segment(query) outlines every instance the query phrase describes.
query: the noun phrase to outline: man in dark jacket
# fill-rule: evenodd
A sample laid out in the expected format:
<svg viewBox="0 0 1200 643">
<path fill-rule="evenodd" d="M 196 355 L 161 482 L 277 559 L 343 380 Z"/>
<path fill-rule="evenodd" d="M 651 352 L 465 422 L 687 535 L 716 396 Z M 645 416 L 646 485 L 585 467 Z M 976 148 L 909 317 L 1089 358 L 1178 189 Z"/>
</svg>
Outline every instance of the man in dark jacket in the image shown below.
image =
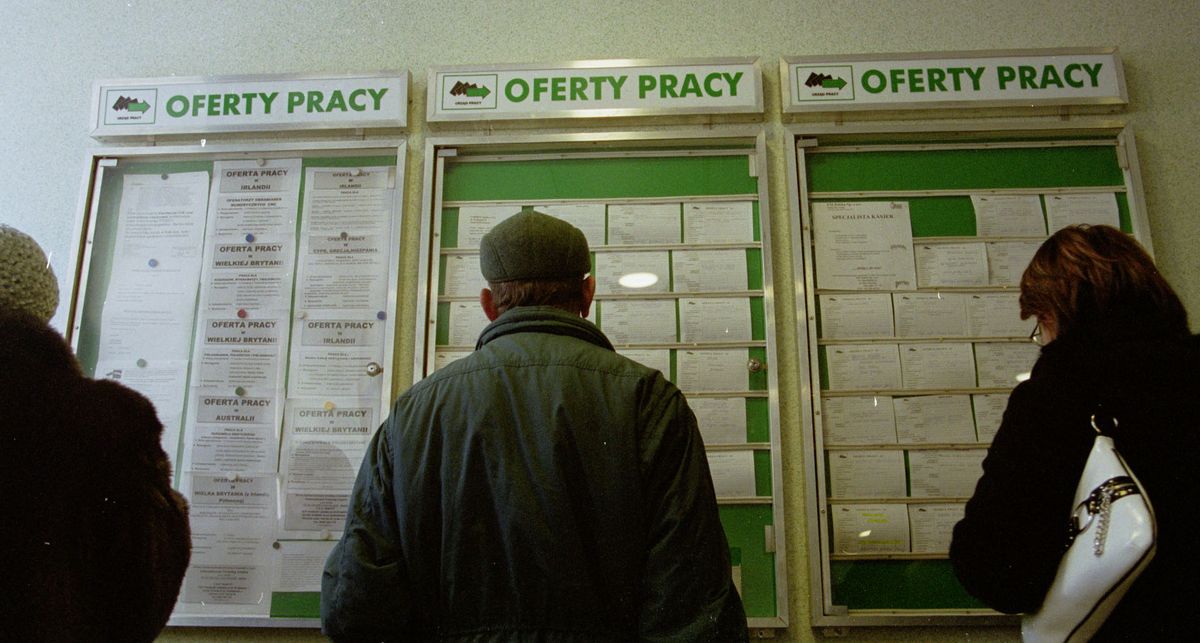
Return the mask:
<svg viewBox="0 0 1200 643">
<path fill-rule="evenodd" d="M 481 291 L 481 304 L 492 323 L 484 330 L 472 355 L 452 363 L 402 394 L 369 448 L 356 483 L 343 536 L 327 562 L 322 585 L 322 630 L 335 641 L 424 640 L 475 641 L 739 641 L 747 638 L 744 610 L 731 578 L 730 557 L 696 420 L 681 392 L 658 372 L 617 355 L 604 335 L 586 319 L 595 289 L 587 243 L 580 230 L 547 215 L 525 211 L 498 224 L 480 243 L 481 267 L 490 287 Z"/>
</svg>

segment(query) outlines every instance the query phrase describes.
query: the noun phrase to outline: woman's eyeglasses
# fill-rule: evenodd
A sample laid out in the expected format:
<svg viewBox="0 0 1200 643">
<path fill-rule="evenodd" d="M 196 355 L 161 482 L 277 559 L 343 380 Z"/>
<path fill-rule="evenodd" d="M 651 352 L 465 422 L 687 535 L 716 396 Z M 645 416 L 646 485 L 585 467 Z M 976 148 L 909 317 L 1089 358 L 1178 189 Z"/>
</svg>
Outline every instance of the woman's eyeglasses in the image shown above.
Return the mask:
<svg viewBox="0 0 1200 643">
<path fill-rule="evenodd" d="M 1035 325 L 1030 335 L 1030 339 L 1036 346 L 1045 346 L 1045 342 L 1043 334 L 1041 322 L 1039 320 Z"/>
</svg>

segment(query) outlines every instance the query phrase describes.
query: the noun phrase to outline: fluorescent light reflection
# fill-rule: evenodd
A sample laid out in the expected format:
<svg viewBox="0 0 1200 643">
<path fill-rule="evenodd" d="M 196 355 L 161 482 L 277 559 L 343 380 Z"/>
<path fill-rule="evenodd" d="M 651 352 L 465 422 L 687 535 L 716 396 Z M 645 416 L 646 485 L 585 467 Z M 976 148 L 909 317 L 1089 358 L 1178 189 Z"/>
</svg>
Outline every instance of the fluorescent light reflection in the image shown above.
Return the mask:
<svg viewBox="0 0 1200 643">
<path fill-rule="evenodd" d="M 659 282 L 659 278 L 656 274 L 645 272 L 625 274 L 618 279 L 618 283 L 623 287 L 636 289 L 649 287 Z"/>
<path fill-rule="evenodd" d="M 1015 380 L 1019 383 L 1028 380 L 1031 376 L 1031 372 L 1023 372 L 1025 373 L 1020 373 L 1015 376 Z"/>
</svg>

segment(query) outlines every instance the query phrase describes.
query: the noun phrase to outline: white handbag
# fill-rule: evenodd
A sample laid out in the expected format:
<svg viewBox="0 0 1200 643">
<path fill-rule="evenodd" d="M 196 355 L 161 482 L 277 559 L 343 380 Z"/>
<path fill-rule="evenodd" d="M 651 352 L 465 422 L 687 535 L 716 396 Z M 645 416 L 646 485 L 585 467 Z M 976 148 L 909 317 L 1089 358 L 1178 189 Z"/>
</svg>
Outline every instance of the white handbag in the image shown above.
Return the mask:
<svg viewBox="0 0 1200 643">
<path fill-rule="evenodd" d="M 1116 450 L 1112 439 L 1101 431 L 1093 414 L 1091 421 L 1097 435 L 1075 494 L 1075 508 L 1071 516 L 1073 540 L 1063 557 L 1040 611 L 1022 618 L 1022 637 L 1025 642 L 1038 643 L 1087 641 L 1097 632 L 1110 613 L 1154 556 L 1156 544 L 1156 523 L 1150 502 L 1137 479 Z"/>
</svg>

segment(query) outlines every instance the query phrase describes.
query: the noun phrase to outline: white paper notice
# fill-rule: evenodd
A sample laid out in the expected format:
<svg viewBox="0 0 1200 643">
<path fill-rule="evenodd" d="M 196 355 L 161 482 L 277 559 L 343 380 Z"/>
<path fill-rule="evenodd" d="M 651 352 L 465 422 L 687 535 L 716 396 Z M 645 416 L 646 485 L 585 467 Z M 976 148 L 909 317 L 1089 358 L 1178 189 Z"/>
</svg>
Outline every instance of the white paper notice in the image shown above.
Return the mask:
<svg viewBox="0 0 1200 643">
<path fill-rule="evenodd" d="M 189 500 L 192 544 L 191 562 L 178 599 L 184 603 L 248 606 L 238 614 L 251 613 L 265 615 L 269 613 L 272 578 L 272 548 L 277 502 L 277 476 L 231 477 L 195 474 L 188 477 L 185 493 Z"/>
<path fill-rule="evenodd" d="M 1119 228 L 1119 209 L 1115 193 L 1091 193 L 1089 194 L 1075 194 L 1045 195 L 1045 202 L 1049 233 L 1053 234 L 1064 227 L 1081 224 L 1098 225 L 1106 225 Z"/>
<path fill-rule="evenodd" d="M 707 453 L 708 462 L 717 498 L 751 498 L 756 496 L 755 473 L 753 451 L 720 451 Z"/>
<path fill-rule="evenodd" d="M 904 504 L 854 505 L 835 504 L 830 506 L 833 521 L 834 554 L 906 553 L 910 551 L 908 513 Z"/>
<path fill-rule="evenodd" d="M 631 205 L 608 205 L 608 239 L 609 245 L 677 244 L 681 242 L 681 208 L 679 203 Z"/>
<path fill-rule="evenodd" d="M 296 306 L 303 310 L 368 310 L 374 313 L 385 311 L 388 296 L 395 176 L 395 167 L 369 167 L 365 168 L 309 168 L 306 175 L 305 199 L 296 283 Z"/>
<path fill-rule="evenodd" d="M 931 503 L 927 504 L 913 504 L 908 507 L 912 538 L 912 553 L 943 554 L 948 552 L 952 536 L 953 528 L 962 518 L 965 510 L 965 503 Z"/>
<path fill-rule="evenodd" d="M 830 397 L 822 400 L 823 427 L 825 442 L 830 445 L 865 444 L 893 444 L 897 442 L 896 428 L 893 401 L 891 396 L 857 396 L 853 397 Z"/>
<path fill-rule="evenodd" d="M 1009 393 L 999 393 L 995 394 L 978 394 L 972 395 L 978 441 L 984 443 L 990 443 L 993 439 L 1001 424 L 1004 412 L 1007 407 L 1009 397 Z"/>
<path fill-rule="evenodd" d="M 583 232 L 590 249 L 605 245 L 606 223 L 606 206 L 600 202 L 593 204 L 572 204 L 537 206 L 536 210 L 559 219 L 566 221 Z"/>
<path fill-rule="evenodd" d="M 476 301 L 450 302 L 449 334 L 449 345 L 456 346 L 474 346 L 483 330 L 491 322 L 477 300 Z"/>
<path fill-rule="evenodd" d="M 161 262 L 165 259 L 199 259 L 205 231 L 208 198 L 209 176 L 206 171 L 169 174 L 128 174 L 123 177 L 121 201 L 119 209 L 113 261 L 131 260 L 138 264 L 155 259 Z"/>
<path fill-rule="evenodd" d="M 937 395 L 929 396 L 898 397 L 894 399 L 896 420 L 896 432 L 901 443 L 925 444 L 930 443 L 964 443 L 976 441 L 970 399 L 967 395 Z"/>
<path fill-rule="evenodd" d="M 892 295 L 895 314 L 896 336 L 910 338 L 965 337 L 967 333 L 966 304 L 965 294 L 960 293 L 896 293 Z"/>
<path fill-rule="evenodd" d="M 337 542 L 333 540 L 321 541 L 285 541 L 278 541 L 279 546 L 275 551 L 275 581 L 274 590 L 284 592 L 319 592 L 325 563 Z"/>
<path fill-rule="evenodd" d="M 496 225 L 511 216 L 521 211 L 521 207 L 513 205 L 501 206 L 461 206 L 458 210 L 458 229 L 457 248 L 478 248 L 482 237 Z"/>
<path fill-rule="evenodd" d="M 97 361 L 94 378 L 115 381 L 144 395 L 155 407 L 158 418 L 164 428 L 161 444 L 173 464 L 179 463 L 179 441 L 182 424 L 182 414 L 186 392 L 187 360 L 154 360 L 139 362 L 126 359 Z"/>
<path fill-rule="evenodd" d="M 978 371 L 979 387 L 1011 387 L 1017 385 L 1017 375 L 1030 372 L 1040 353 L 1040 348 L 1033 343 L 1025 342 L 985 343 L 975 343 L 975 359 Z"/>
<path fill-rule="evenodd" d="M 284 352 L 288 339 L 288 328 L 284 319 L 241 319 L 231 316 L 227 318 L 208 318 L 201 321 L 199 335 L 196 339 L 196 355 L 194 359 L 194 377 L 191 385 L 202 387 L 240 387 L 264 390 L 283 388 Z"/>
<path fill-rule="evenodd" d="M 184 457 L 184 469 L 188 471 L 250 473 L 276 472 L 279 449 L 279 429 L 281 421 L 280 401 L 282 397 L 279 391 L 261 395 L 255 394 L 240 396 L 207 389 L 193 389 L 188 412 L 189 418 Z"/>
<path fill-rule="evenodd" d="M 293 236 L 274 238 L 263 236 L 248 244 L 245 240 L 212 243 L 206 253 L 203 280 L 205 286 L 202 295 L 202 312 L 211 315 L 228 315 L 240 310 L 259 312 L 288 310 L 291 306 L 292 268 L 294 256 Z"/>
<path fill-rule="evenodd" d="M 595 264 L 597 287 L 597 294 L 665 293 L 670 291 L 670 268 L 669 253 L 665 251 L 645 251 L 641 252 L 599 252 L 595 254 Z M 656 276 L 658 281 L 648 286 L 637 288 L 629 288 L 618 283 L 621 277 L 637 273 L 648 273 Z"/>
<path fill-rule="evenodd" d="M 746 420 L 746 403 L 744 398 L 723 398 L 693 397 L 688 399 L 688 404 L 695 414 L 704 443 L 709 446 L 716 444 L 743 444 L 747 442 Z"/>
<path fill-rule="evenodd" d="M 478 297 L 482 289 L 487 288 L 488 284 L 481 272 L 479 259 L 478 255 L 444 255 L 445 263 L 441 274 L 444 287 L 443 295 L 451 297 Z"/>
<path fill-rule="evenodd" d="M 907 202 L 820 202 L 812 204 L 817 282 L 819 288 L 841 290 L 914 290 L 916 285 L 910 217 Z"/>
<path fill-rule="evenodd" d="M 827 450 L 831 485 L 830 491 L 831 497 L 840 499 L 855 498 L 899 498 L 906 497 L 906 482 L 904 456 L 904 450 L 841 451 Z"/>
<path fill-rule="evenodd" d="M 434 371 L 439 370 L 460 359 L 468 355 L 474 351 L 464 350 L 448 350 L 441 347 L 437 347 L 434 357 Z"/>
<path fill-rule="evenodd" d="M 641 349 L 635 348 L 621 347 L 616 349 L 617 353 L 647 367 L 657 370 L 662 373 L 665 377 L 669 377 L 670 371 L 670 349 Z"/>
<path fill-rule="evenodd" d="M 897 344 L 855 344 L 826 346 L 827 366 L 830 390 L 876 390 L 899 389 L 902 383 L 901 366 Z"/>
<path fill-rule="evenodd" d="M 320 316 L 312 314 L 294 320 L 291 344 L 292 348 L 288 384 L 290 397 L 317 397 L 323 402 L 335 397 L 365 398 L 380 399 L 383 383 L 390 377 L 383 373 L 385 334 L 386 323 L 374 318 L 355 318 L 330 312 Z"/>
<path fill-rule="evenodd" d="M 114 261 L 101 319 L 101 338 L 98 353 L 100 358 L 132 358 L 187 359 L 191 342 L 200 274 L 200 260 L 191 258 L 168 258 L 162 260 L 152 259 L 142 262 L 131 259 Z"/>
<path fill-rule="evenodd" d="M 964 450 L 909 450 L 909 466 L 913 497 L 936 498 L 968 498 L 973 495 L 976 483 L 982 475 L 982 462 L 988 453 L 986 449 L 979 448 Z"/>
<path fill-rule="evenodd" d="M 749 389 L 748 353 L 746 349 L 693 349 L 676 351 L 678 387 L 685 392 L 723 392 L 744 391 Z"/>
<path fill-rule="evenodd" d="M 681 341 L 686 343 L 701 342 L 739 342 L 752 340 L 750 305 L 750 298 L 740 297 L 738 298 L 680 298 L 679 303 Z"/>
<path fill-rule="evenodd" d="M 988 264 L 985 243 L 920 244 L 916 246 L 916 264 L 919 285 L 923 287 L 971 287 L 988 285 Z"/>
<path fill-rule="evenodd" d="M 207 216 L 209 176 L 206 171 L 173 174 L 124 175 L 109 285 L 104 297 L 99 358 L 129 358 L 188 359 L 202 260 L 202 247 Z"/>
<path fill-rule="evenodd" d="M 978 236 L 986 237 L 1003 236 L 1046 236 L 1046 226 L 1042 210 L 1040 196 L 1034 195 L 971 195 L 976 218 L 976 232 Z"/>
<path fill-rule="evenodd" d="M 679 250 L 672 252 L 672 263 L 673 291 L 678 292 L 715 292 L 742 291 L 748 289 L 747 264 L 746 250 L 741 249 L 716 250 Z"/>
<path fill-rule="evenodd" d="M 901 344 L 899 350 L 903 375 L 904 389 L 950 389 L 975 387 L 975 366 L 971 343 L 932 343 L 928 344 Z"/>
<path fill-rule="evenodd" d="M 825 339 L 846 339 L 889 338 L 895 336 L 895 329 L 891 295 L 885 293 L 817 295 L 821 314 L 820 335 Z"/>
<path fill-rule="evenodd" d="M 341 530 L 345 520 L 349 497 L 368 444 L 378 425 L 378 403 L 365 399 L 339 399 L 326 402 L 292 400 L 287 403 L 280 462 L 284 498 L 282 529 L 290 534 Z"/>
<path fill-rule="evenodd" d="M 655 344 L 676 342 L 676 310 L 675 299 L 661 300 L 637 299 L 639 300 L 606 300 L 600 303 L 600 311 L 601 329 L 613 344 Z"/>
<path fill-rule="evenodd" d="M 260 236 L 287 237 L 295 235 L 295 224 L 298 207 L 302 159 L 266 159 L 261 166 L 257 160 L 219 161 L 213 163 L 214 178 L 210 197 L 208 235 L 242 239 L 248 242 Z"/>
<path fill-rule="evenodd" d="M 1018 286 L 1022 275 L 1033 256 L 1041 245 L 1042 241 L 1014 241 L 1010 242 L 988 242 L 987 251 L 989 271 L 989 284 L 993 286 Z"/>
<path fill-rule="evenodd" d="M 686 243 L 694 244 L 705 243 L 750 243 L 754 241 L 753 230 L 753 203 L 749 201 L 734 202 L 690 203 L 684 205 L 684 239 Z"/>
<path fill-rule="evenodd" d="M 967 297 L 968 332 L 970 337 L 1027 337 L 1036 323 L 1036 319 L 1020 320 L 1019 292 L 1005 292 L 1003 293 L 971 293 Z"/>
</svg>

